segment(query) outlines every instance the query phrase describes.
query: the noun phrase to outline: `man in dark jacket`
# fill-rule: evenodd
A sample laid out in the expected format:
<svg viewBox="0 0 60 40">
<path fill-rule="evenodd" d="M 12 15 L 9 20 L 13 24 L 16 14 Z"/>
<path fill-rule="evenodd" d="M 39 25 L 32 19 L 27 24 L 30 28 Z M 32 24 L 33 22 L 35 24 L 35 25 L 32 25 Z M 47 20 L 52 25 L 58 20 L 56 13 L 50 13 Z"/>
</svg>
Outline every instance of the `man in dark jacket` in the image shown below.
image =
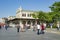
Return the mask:
<svg viewBox="0 0 60 40">
<path fill-rule="evenodd" d="M 20 29 L 20 25 L 18 24 L 16 25 L 17 29 L 17 31 L 18 33 Z"/>
</svg>

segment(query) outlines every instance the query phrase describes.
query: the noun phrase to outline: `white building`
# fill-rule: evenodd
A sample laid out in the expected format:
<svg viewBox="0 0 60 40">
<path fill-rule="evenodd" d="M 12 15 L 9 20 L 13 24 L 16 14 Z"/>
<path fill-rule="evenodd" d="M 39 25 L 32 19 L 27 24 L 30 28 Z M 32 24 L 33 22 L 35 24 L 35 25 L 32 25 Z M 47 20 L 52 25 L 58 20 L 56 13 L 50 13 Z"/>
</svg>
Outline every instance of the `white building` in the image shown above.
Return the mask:
<svg viewBox="0 0 60 40">
<path fill-rule="evenodd" d="M 33 14 L 34 11 L 28 10 L 23 10 L 22 7 L 21 7 L 17 9 L 16 14 L 16 18 L 10 21 L 10 23 L 13 24 L 11 21 L 13 21 L 15 23 L 19 23 L 21 26 L 21 24 L 25 25 L 29 25 L 31 28 L 33 24 L 34 26 L 35 22 L 35 18 L 33 18 L 31 14 Z"/>
<path fill-rule="evenodd" d="M 7 20 L 7 18 L 0 18 L 0 23 L 4 23 L 5 24 Z"/>
<path fill-rule="evenodd" d="M 0 18 L 0 26 L 4 26 L 7 22 L 8 19 L 6 18 Z"/>
<path fill-rule="evenodd" d="M 16 18 L 16 16 L 8 16 L 8 20 L 11 20 Z"/>
</svg>

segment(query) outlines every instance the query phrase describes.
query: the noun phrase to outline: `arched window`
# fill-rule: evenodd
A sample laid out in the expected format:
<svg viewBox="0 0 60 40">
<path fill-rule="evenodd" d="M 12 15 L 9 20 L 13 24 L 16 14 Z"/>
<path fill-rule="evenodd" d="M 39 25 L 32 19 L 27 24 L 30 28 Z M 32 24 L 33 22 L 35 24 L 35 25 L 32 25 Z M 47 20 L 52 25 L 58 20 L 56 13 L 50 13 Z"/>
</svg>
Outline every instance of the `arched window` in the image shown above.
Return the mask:
<svg viewBox="0 0 60 40">
<path fill-rule="evenodd" d="M 22 17 L 26 17 L 26 13 L 25 15 L 23 12 Z"/>
<path fill-rule="evenodd" d="M 27 24 L 31 24 L 30 20 L 29 22 L 28 20 Z"/>
<path fill-rule="evenodd" d="M 31 17 L 31 14 L 27 14 L 27 17 Z"/>
<path fill-rule="evenodd" d="M 26 21 L 22 21 L 22 24 L 26 24 Z"/>
</svg>

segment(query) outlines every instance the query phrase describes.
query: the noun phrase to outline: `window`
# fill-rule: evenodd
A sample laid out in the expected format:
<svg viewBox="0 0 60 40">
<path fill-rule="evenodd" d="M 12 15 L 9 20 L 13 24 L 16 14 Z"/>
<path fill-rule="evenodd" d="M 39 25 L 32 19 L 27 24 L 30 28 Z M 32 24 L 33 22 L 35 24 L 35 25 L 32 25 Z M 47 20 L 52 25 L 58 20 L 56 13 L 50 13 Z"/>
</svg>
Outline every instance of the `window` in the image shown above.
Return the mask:
<svg viewBox="0 0 60 40">
<path fill-rule="evenodd" d="M 31 17 L 31 14 L 27 14 L 28 17 Z"/>
<path fill-rule="evenodd" d="M 27 21 L 27 24 L 31 24 L 31 22 L 29 21 Z"/>
<path fill-rule="evenodd" d="M 23 17 L 26 17 L 26 14 L 22 14 Z"/>
</svg>

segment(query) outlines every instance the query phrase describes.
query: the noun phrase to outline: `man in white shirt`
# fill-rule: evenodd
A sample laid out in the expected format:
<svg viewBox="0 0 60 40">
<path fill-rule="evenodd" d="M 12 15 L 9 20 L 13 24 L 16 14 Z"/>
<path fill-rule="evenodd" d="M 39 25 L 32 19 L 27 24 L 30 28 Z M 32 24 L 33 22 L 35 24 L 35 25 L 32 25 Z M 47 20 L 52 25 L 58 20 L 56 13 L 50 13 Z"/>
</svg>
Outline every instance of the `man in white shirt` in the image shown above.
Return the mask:
<svg viewBox="0 0 60 40">
<path fill-rule="evenodd" d="M 39 36 L 40 32 L 40 26 L 41 25 L 37 24 L 37 33 Z"/>
</svg>

